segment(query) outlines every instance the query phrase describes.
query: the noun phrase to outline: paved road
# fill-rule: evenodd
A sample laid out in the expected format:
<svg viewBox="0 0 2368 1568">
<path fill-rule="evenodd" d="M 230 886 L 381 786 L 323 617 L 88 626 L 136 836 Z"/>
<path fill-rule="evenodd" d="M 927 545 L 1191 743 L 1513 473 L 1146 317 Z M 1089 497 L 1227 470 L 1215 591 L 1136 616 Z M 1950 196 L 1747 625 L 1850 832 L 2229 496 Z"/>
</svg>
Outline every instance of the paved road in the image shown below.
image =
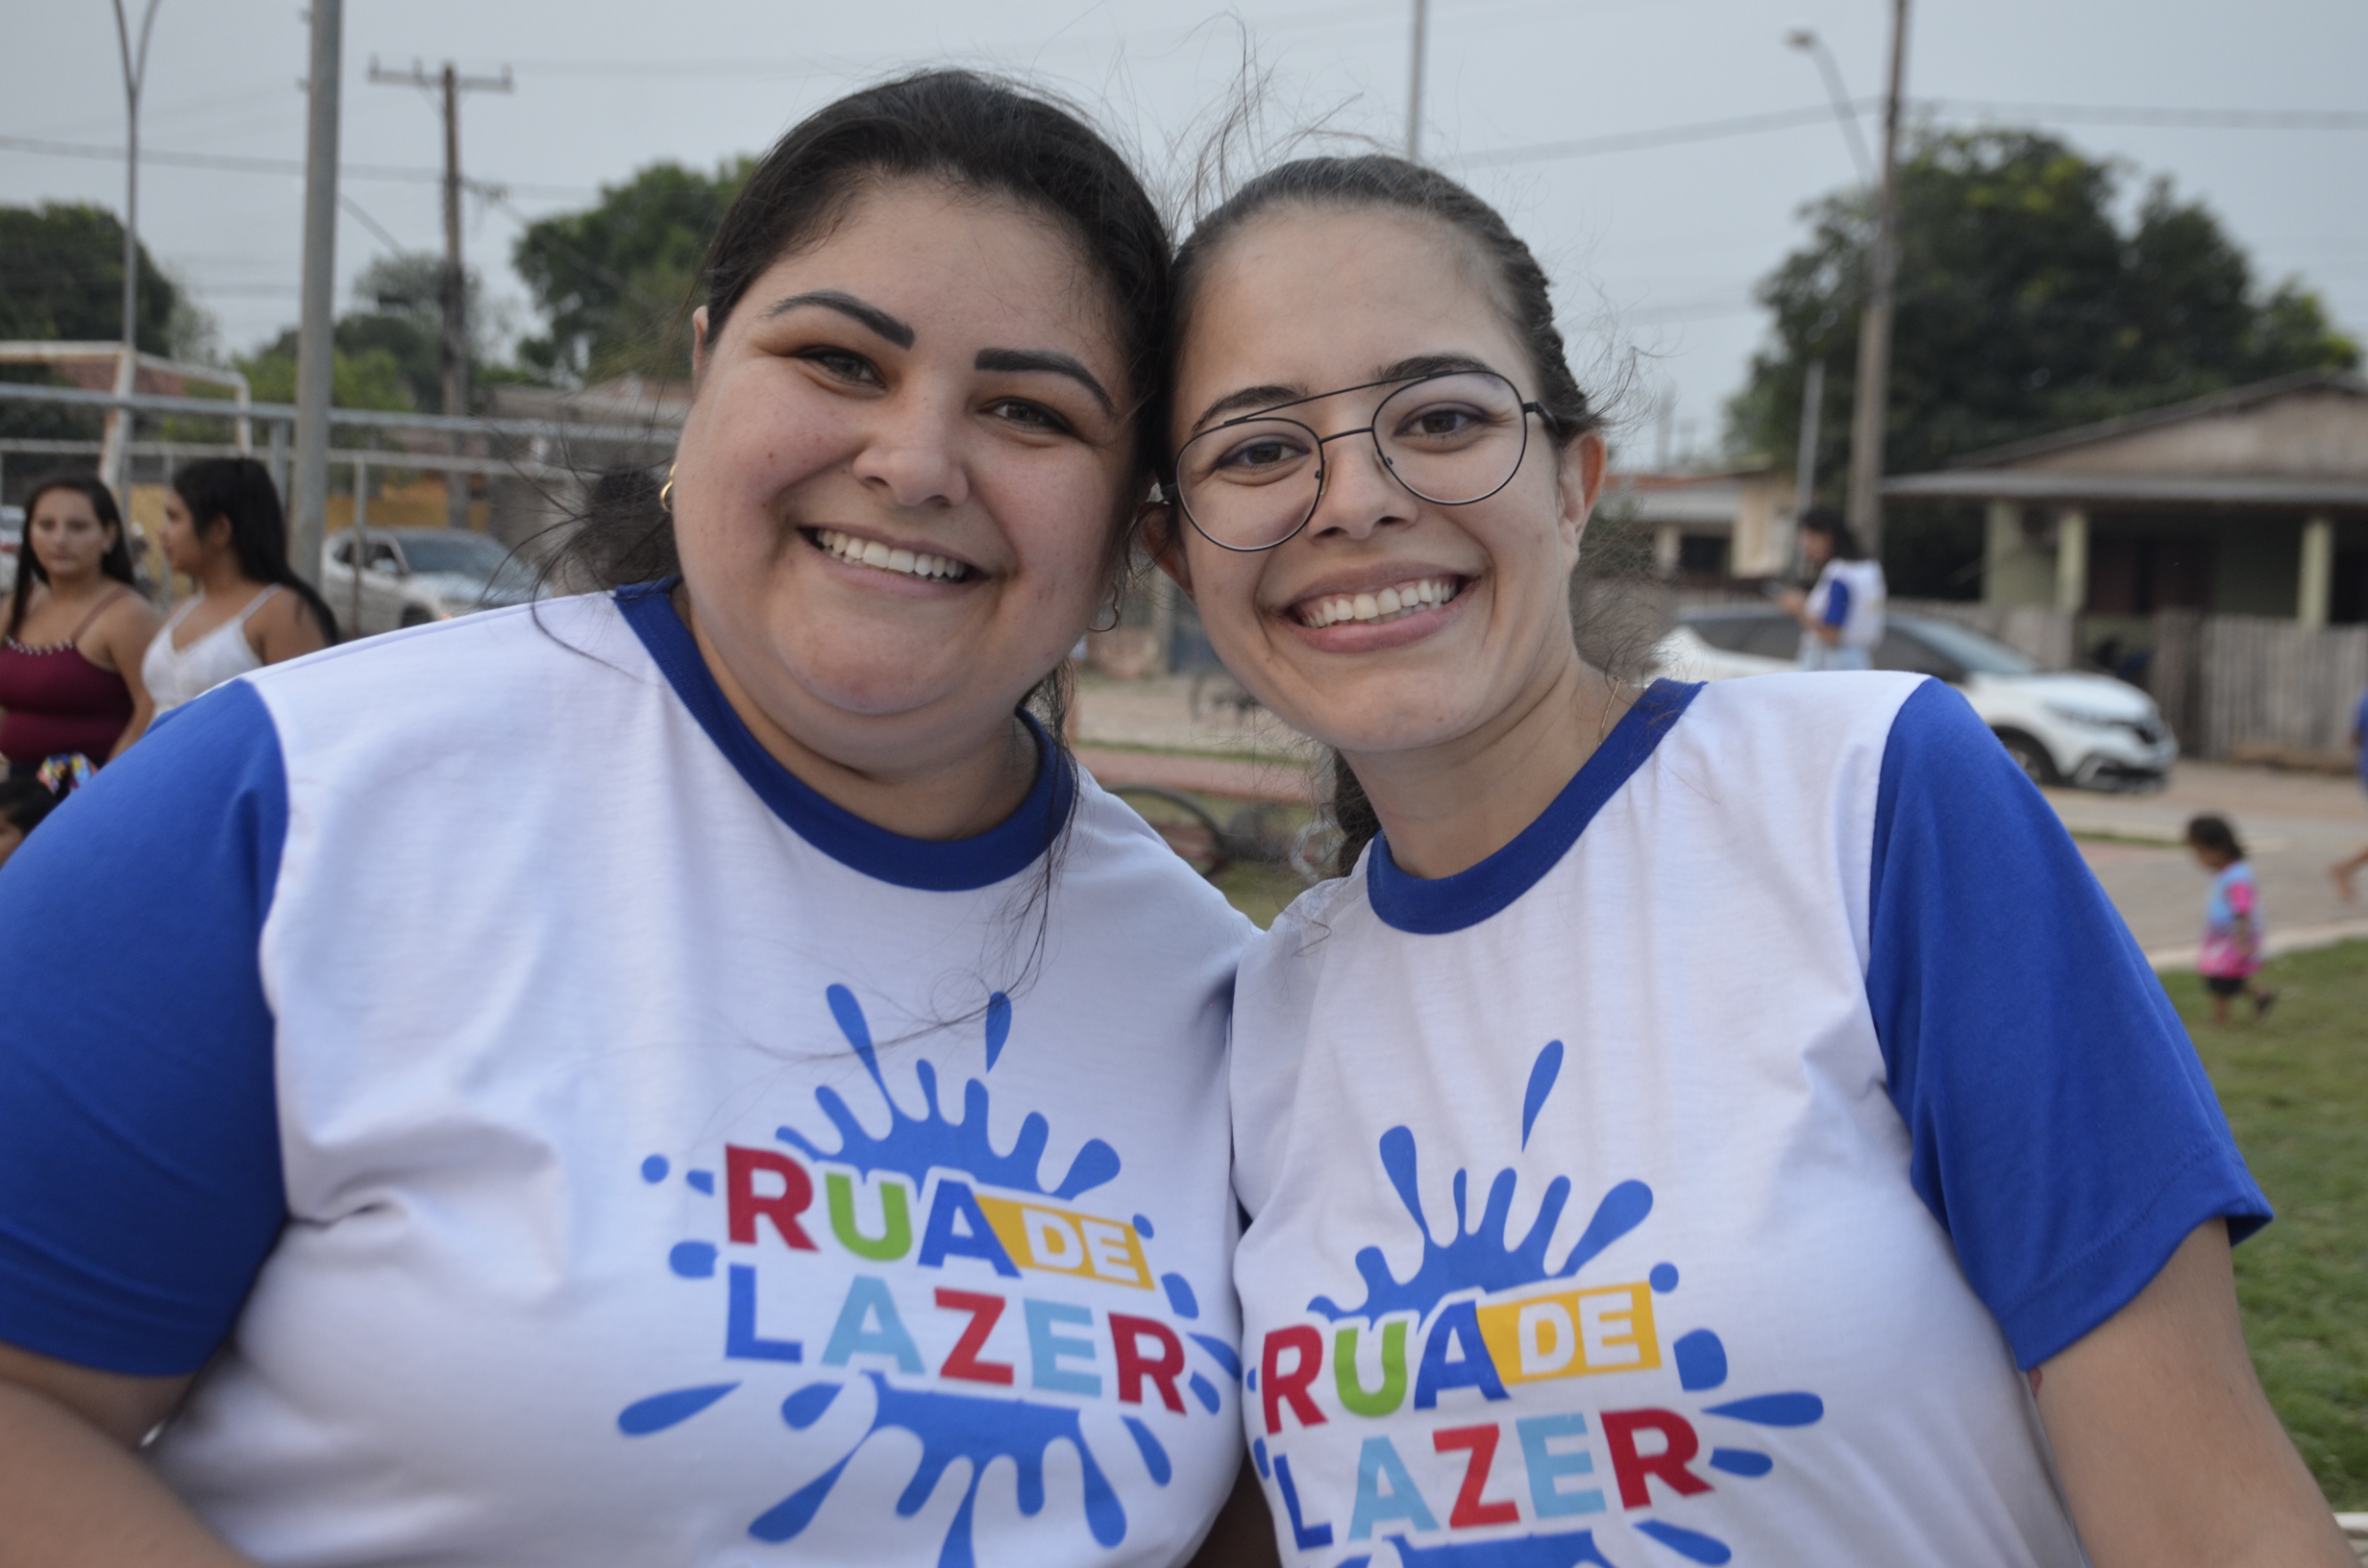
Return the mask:
<svg viewBox="0 0 2368 1568">
<path fill-rule="evenodd" d="M 2069 789 L 2045 792 L 2138 941 L 2161 968 L 2192 964 L 2208 878 L 2181 842 L 2188 818 L 2213 811 L 2230 818 L 2246 845 L 2260 883 L 2271 949 L 2283 951 L 2368 934 L 2368 901 L 2347 905 L 2328 879 L 2326 867 L 2368 842 L 2368 796 L 2354 778 L 2191 762 L 2182 764 L 2168 791 L 2122 796 Z M 1079 703 L 1083 761 L 1104 783 L 1148 783 L 1241 798 L 1310 801 L 1309 744 L 1258 708 L 1244 714 L 1205 700 L 1197 718 L 1191 711 L 1190 683 L 1180 676 L 1122 683 L 1088 681 Z"/>
</svg>

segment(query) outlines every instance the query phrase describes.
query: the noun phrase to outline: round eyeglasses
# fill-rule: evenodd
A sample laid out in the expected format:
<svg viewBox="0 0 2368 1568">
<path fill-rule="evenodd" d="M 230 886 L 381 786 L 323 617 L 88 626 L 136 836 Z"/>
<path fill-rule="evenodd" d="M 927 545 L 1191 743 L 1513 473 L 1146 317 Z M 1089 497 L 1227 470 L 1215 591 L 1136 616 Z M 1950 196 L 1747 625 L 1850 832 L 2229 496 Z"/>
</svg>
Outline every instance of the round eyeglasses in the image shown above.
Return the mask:
<svg viewBox="0 0 2368 1568">
<path fill-rule="evenodd" d="M 1553 424 L 1542 404 L 1523 401 L 1510 380 L 1489 371 L 1461 371 L 1426 376 L 1401 384 L 1379 404 L 1369 426 L 1324 434 L 1279 410 L 1391 382 L 1378 381 L 1295 401 L 1215 426 L 1189 440 L 1176 456 L 1174 499 L 1196 530 L 1217 547 L 1246 553 L 1276 548 L 1300 532 L 1319 508 L 1328 476 L 1325 446 L 1347 436 L 1369 433 L 1383 467 L 1411 494 L 1438 505 L 1468 505 L 1488 499 L 1509 484 L 1525 457 L 1529 413 Z"/>
</svg>

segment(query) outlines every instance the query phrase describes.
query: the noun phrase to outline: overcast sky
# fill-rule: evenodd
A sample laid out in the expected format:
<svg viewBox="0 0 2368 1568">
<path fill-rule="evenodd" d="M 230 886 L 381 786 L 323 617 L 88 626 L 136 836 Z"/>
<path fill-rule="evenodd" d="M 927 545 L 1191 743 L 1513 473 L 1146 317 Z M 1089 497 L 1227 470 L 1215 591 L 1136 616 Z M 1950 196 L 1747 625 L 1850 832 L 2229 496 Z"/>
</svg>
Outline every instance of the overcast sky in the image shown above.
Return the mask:
<svg viewBox="0 0 2368 1568">
<path fill-rule="evenodd" d="M 1406 116 L 1411 1 L 1206 0 L 885 0 L 831 5 L 748 0 L 347 0 L 343 159 L 353 172 L 337 241 L 341 308 L 352 275 L 388 246 L 441 248 L 439 196 L 432 181 L 392 176 L 439 166 L 441 134 L 430 95 L 366 81 L 369 60 L 515 74 L 515 92 L 466 97 L 462 136 L 466 173 L 509 187 L 507 200 L 468 204 L 468 256 L 520 328 L 534 325 L 507 258 L 522 219 L 586 204 L 600 186 L 661 158 L 702 166 L 764 146 L 798 117 L 857 83 L 930 61 L 998 65 L 1052 86 L 1089 106 L 1166 178 L 1200 145 L 1196 129 L 1242 79 L 1245 55 L 1269 77 L 1265 115 L 1278 129 L 1319 122 L 1401 143 Z M 1648 148 L 1535 157 L 1543 145 L 1817 107 L 1826 94 L 1811 58 L 1783 46 L 1789 26 L 1808 23 L 1829 41 L 1852 94 L 1879 92 L 1889 7 L 1879 0 L 1433 0 L 1423 151 L 1501 207 L 1552 272 L 1583 375 L 1633 363 L 1632 417 L 1668 391 L 1678 441 L 1709 446 L 1766 324 L 1749 289 L 1801 235 L 1800 205 L 1858 178 L 1848 145 L 1832 120 Z M 2323 292 L 2345 330 L 2368 333 L 2368 131 L 2087 124 L 2052 107 L 2368 111 L 2368 3 L 2356 0 L 1916 0 L 1908 90 L 1967 122 L 1987 103 L 2207 200 L 2270 280 L 2297 274 Z M 147 149 L 257 159 L 302 158 L 307 35 L 293 0 L 161 0 L 150 62 L 142 135 Z M 0 204 L 75 199 L 121 208 L 122 164 L 11 143 L 121 148 L 124 109 L 111 9 L 102 0 L 6 0 L 10 91 L 0 99 Z M 291 174 L 147 166 L 140 227 L 147 247 L 218 320 L 233 352 L 265 341 L 297 317 L 302 182 Z M 1629 450 L 1648 457 L 1657 432 L 1646 416 Z"/>
</svg>

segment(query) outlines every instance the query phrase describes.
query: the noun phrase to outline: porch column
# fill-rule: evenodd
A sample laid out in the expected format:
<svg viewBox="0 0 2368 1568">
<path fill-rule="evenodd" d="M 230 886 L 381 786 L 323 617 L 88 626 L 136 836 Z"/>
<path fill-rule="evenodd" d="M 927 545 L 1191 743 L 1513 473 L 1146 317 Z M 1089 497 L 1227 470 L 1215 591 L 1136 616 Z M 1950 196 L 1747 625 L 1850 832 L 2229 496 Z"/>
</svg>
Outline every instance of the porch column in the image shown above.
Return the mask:
<svg viewBox="0 0 2368 1568">
<path fill-rule="evenodd" d="M 2328 622 L 2332 575 L 2334 535 L 2332 520 L 2322 514 L 2308 519 L 2303 524 L 2296 618 L 2303 627 L 2323 627 Z"/>
<path fill-rule="evenodd" d="M 1995 499 L 1986 505 L 1984 563 L 1983 597 L 1985 603 L 2006 603 L 2006 587 L 2002 574 L 2003 563 L 2021 548 L 2021 508 L 2010 502 Z"/>
<path fill-rule="evenodd" d="M 2088 545 L 2088 522 L 2085 512 L 2068 507 L 2059 514 L 2057 529 L 2058 544 L 2056 563 L 2056 608 L 2069 614 L 2078 614 L 2084 608 L 2087 593 Z"/>
</svg>

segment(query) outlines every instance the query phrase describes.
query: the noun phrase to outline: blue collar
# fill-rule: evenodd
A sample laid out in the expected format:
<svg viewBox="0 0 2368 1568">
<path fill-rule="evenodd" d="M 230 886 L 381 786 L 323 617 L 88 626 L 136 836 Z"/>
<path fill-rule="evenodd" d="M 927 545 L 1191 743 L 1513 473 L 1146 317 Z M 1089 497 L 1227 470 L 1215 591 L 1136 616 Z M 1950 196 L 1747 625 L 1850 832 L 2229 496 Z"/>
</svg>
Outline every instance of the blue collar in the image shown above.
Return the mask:
<svg viewBox="0 0 2368 1568">
<path fill-rule="evenodd" d="M 1505 846 L 1464 871 L 1433 880 L 1417 877 L 1397 867 L 1383 837 L 1376 837 L 1367 860 L 1368 897 L 1376 915 L 1390 927 L 1412 934 L 1447 934 L 1473 926 L 1509 907 L 1559 863 L 1600 809 L 1647 758 L 1702 687 L 1661 679 L 1643 693 L 1544 811 Z"/>
<path fill-rule="evenodd" d="M 815 848 L 860 873 L 899 887 L 934 892 L 963 892 L 990 886 L 1024 871 L 1048 848 L 1069 820 L 1076 791 L 1072 766 L 1031 715 L 1021 714 L 1039 748 L 1037 776 L 1026 798 L 1004 821 L 974 836 L 947 842 L 908 838 L 874 824 L 822 796 L 766 751 L 731 708 L 669 598 L 677 578 L 617 589 L 615 601 L 680 700 L 737 772 L 778 819 Z"/>
</svg>

